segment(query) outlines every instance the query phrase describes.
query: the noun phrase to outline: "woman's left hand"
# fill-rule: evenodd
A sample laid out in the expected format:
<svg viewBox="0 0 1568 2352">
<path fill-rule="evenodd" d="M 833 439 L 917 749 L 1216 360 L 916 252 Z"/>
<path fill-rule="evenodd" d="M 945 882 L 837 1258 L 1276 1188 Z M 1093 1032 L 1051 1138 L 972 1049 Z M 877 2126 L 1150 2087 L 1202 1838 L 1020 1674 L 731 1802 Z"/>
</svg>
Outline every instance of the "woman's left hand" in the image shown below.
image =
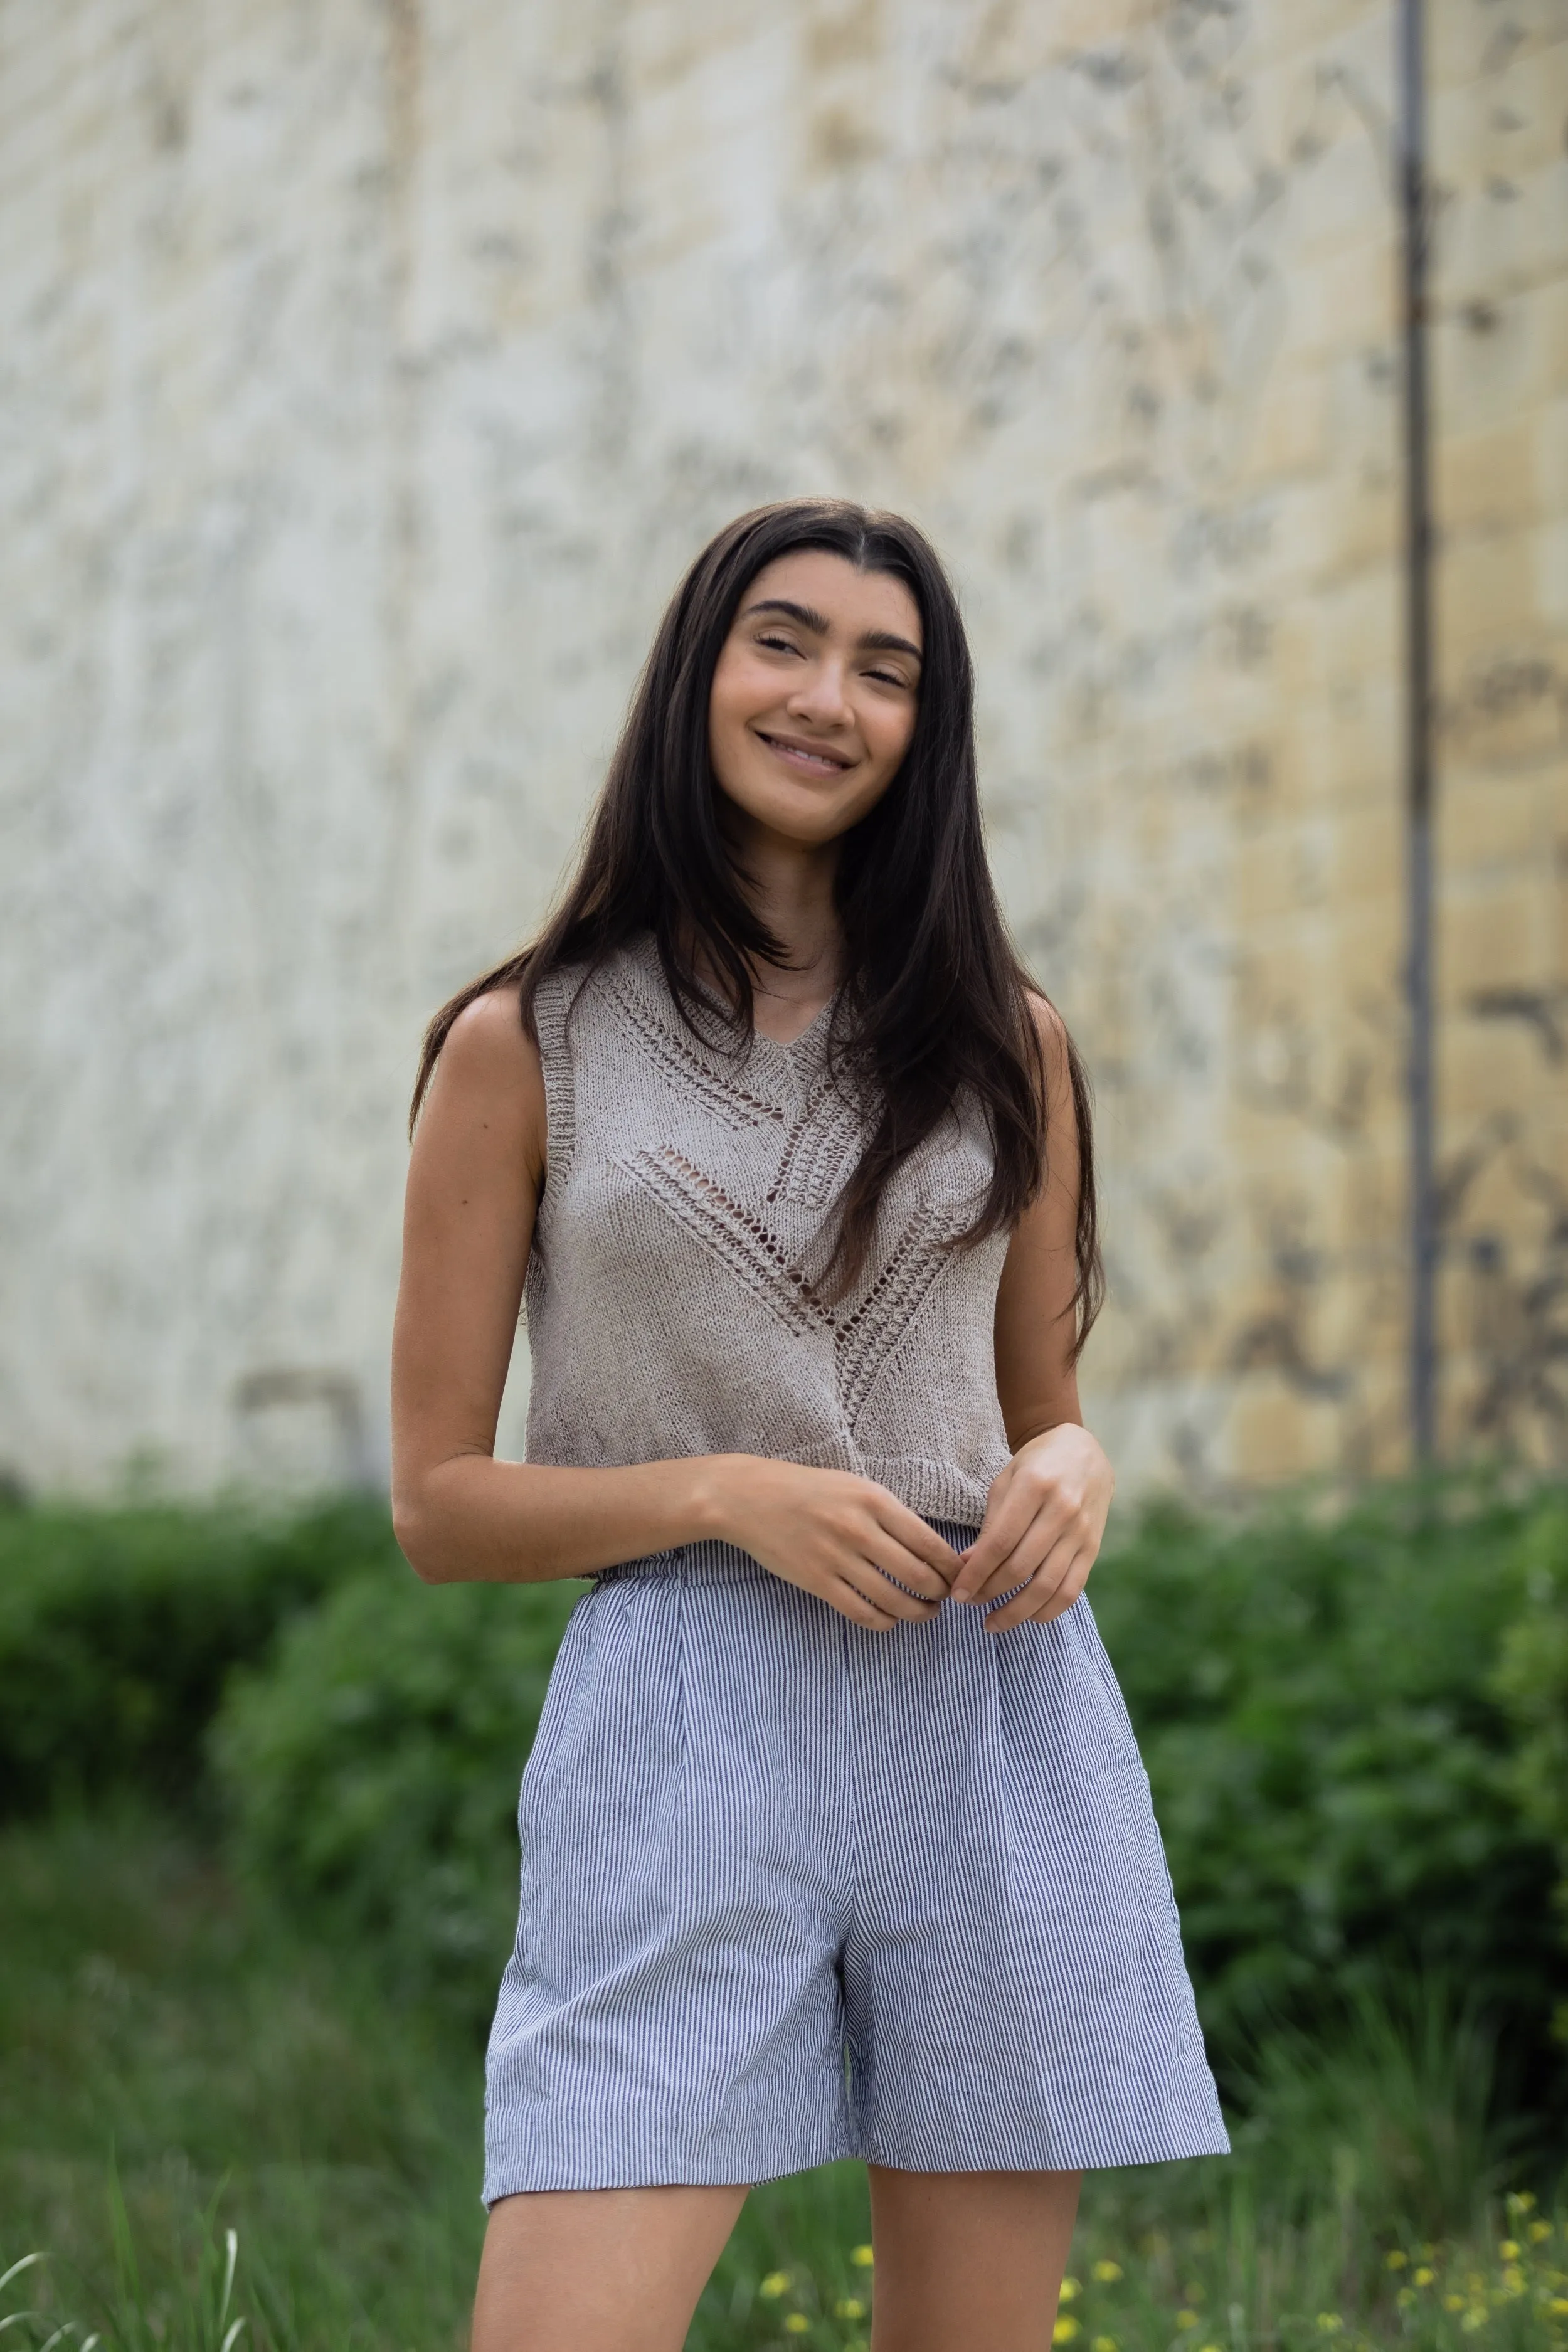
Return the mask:
<svg viewBox="0 0 1568 2352">
<path fill-rule="evenodd" d="M 992 1610 L 985 1619 L 986 1631 L 997 1633 L 1029 1619 L 1047 1622 L 1070 1607 L 1083 1591 L 1101 1542 L 1115 1483 L 1111 1465 L 1100 1443 L 1078 1423 L 1061 1423 L 1024 1444 L 992 1484 L 981 1531 L 964 1554 L 951 1592 L 953 1599 L 984 1604 L 1011 1592 L 1005 1606 Z"/>
</svg>

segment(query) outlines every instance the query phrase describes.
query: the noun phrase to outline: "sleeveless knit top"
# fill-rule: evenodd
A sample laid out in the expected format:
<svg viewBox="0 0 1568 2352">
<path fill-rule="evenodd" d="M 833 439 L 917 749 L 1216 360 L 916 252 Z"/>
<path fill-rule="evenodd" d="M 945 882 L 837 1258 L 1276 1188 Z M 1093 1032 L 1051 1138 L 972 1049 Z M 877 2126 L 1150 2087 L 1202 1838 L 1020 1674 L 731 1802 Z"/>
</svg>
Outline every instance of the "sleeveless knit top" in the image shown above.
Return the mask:
<svg viewBox="0 0 1568 2352">
<path fill-rule="evenodd" d="M 531 1463 L 599 1467 L 729 1452 L 862 1473 L 924 1517 L 978 1527 L 990 1482 L 1010 1459 L 994 1379 L 993 1312 L 1007 1236 L 952 1248 L 973 1220 L 993 1162 L 979 1113 L 950 1116 L 900 1171 L 885 1193 L 862 1278 L 842 1299 L 819 1301 L 812 1287 L 832 1251 L 837 1203 L 867 1137 L 863 1109 L 832 1082 L 826 1049 L 831 1007 L 787 1046 L 755 1033 L 742 1057 L 704 1046 L 684 1022 L 669 992 L 649 935 L 588 976 L 582 968 L 551 973 L 534 1000 L 548 1109 L 547 1171 L 525 1285 L 531 1373 L 527 1452 Z"/>
</svg>

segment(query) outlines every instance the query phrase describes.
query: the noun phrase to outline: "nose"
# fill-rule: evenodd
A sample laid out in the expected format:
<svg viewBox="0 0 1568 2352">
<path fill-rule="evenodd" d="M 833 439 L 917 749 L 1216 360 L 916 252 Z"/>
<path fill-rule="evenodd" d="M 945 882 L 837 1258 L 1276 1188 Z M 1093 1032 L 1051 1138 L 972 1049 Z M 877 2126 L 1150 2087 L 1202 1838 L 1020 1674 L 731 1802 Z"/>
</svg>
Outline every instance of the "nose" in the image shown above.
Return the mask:
<svg viewBox="0 0 1568 2352">
<path fill-rule="evenodd" d="M 806 667 L 795 681 L 785 707 L 804 723 L 821 730 L 853 724 L 853 714 L 847 699 L 846 664 L 840 656 L 826 652 Z"/>
</svg>

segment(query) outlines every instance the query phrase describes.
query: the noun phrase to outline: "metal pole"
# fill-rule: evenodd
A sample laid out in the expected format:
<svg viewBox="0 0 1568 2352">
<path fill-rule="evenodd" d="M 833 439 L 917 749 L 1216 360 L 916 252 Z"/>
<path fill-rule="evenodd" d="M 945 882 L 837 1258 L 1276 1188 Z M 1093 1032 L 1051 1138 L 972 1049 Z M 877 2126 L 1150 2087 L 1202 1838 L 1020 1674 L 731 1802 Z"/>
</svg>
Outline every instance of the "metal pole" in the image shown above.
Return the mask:
<svg viewBox="0 0 1568 2352">
<path fill-rule="evenodd" d="M 1433 724 L 1432 550 L 1427 287 L 1429 213 L 1426 175 L 1422 0 L 1397 0 L 1398 162 L 1403 238 L 1403 402 L 1405 518 L 1405 709 L 1407 1079 L 1411 1255 L 1409 1393 L 1412 1453 L 1417 1464 L 1430 1464 L 1436 1448 L 1436 1280 L 1439 1246 L 1436 1173 L 1433 1053 Z"/>
</svg>

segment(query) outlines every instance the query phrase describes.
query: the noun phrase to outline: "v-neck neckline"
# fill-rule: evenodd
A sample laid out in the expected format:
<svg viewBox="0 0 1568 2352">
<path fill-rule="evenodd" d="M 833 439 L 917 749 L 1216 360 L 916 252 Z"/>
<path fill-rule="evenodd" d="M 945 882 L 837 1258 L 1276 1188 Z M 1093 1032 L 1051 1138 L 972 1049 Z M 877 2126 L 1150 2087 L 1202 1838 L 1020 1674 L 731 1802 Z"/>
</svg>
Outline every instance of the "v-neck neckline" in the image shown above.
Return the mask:
<svg viewBox="0 0 1568 2352">
<path fill-rule="evenodd" d="M 776 1039 L 757 1027 L 753 1019 L 747 1033 L 752 1048 L 789 1059 L 802 1047 L 817 1041 L 825 1034 L 844 992 L 841 982 L 806 1025 L 787 1041 Z M 640 962 L 666 1002 L 679 1013 L 658 953 L 657 944 L 650 932 L 644 936 Z M 691 985 L 720 1017 L 728 1022 L 731 1017 L 728 1007 L 702 980 L 694 974 Z"/>
<path fill-rule="evenodd" d="M 827 1024 L 842 992 L 842 987 L 835 990 L 808 1023 L 787 1040 L 781 1040 L 758 1028 L 753 1018 L 751 1030 L 753 1040 L 787 1055 L 812 1037 L 814 1034 Z"/>
</svg>

